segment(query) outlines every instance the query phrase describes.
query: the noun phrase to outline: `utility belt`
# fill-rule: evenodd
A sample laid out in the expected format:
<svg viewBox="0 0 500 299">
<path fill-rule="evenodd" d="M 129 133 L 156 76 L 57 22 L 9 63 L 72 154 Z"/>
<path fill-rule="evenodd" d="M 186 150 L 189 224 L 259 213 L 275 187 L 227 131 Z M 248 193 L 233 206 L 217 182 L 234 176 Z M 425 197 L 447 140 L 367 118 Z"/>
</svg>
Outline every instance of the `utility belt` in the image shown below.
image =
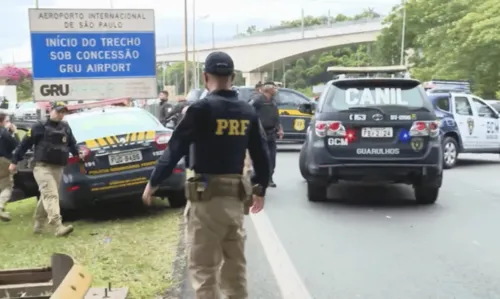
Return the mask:
<svg viewBox="0 0 500 299">
<path fill-rule="evenodd" d="M 252 188 L 250 180 L 247 176 L 236 174 L 215 175 L 201 174 L 196 174 L 187 180 L 186 187 L 186 196 L 189 201 L 194 202 L 203 202 L 211 200 L 214 197 L 231 197 L 236 198 L 242 201 L 245 207 L 245 214 L 248 214 L 248 210 L 251 205 L 252 193 Z"/>
</svg>

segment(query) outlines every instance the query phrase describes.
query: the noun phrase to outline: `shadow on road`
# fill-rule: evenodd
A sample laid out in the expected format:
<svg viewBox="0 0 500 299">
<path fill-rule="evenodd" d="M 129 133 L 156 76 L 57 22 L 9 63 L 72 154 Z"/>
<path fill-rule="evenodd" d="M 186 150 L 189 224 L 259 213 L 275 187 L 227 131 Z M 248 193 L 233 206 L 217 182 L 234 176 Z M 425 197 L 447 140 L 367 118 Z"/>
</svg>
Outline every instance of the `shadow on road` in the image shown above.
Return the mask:
<svg viewBox="0 0 500 299">
<path fill-rule="evenodd" d="M 328 195 L 329 201 L 324 203 L 327 204 L 339 205 L 357 207 L 375 207 L 398 208 L 414 208 L 419 206 L 415 200 L 412 187 L 405 185 L 395 185 L 387 184 L 381 185 L 353 183 L 342 183 L 331 186 L 328 191 Z"/>
<path fill-rule="evenodd" d="M 462 167 L 479 166 L 496 165 L 500 165 L 500 161 L 490 160 L 470 159 L 458 159 L 457 162 L 456 167 Z"/>
</svg>

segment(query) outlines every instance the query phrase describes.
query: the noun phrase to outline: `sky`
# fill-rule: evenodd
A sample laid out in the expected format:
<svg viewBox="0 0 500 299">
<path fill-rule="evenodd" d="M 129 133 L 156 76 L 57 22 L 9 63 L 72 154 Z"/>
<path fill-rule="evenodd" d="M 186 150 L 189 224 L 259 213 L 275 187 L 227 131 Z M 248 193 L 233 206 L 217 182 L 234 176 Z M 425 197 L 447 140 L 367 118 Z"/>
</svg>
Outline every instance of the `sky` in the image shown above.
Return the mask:
<svg viewBox="0 0 500 299">
<path fill-rule="evenodd" d="M 191 25 L 193 17 L 193 1 L 195 1 L 194 7 L 196 23 L 196 43 L 206 43 L 212 40 L 212 22 L 214 26 L 215 40 L 228 39 L 240 32 L 245 31 L 248 26 L 255 25 L 259 28 L 264 28 L 284 20 L 300 19 L 302 8 L 305 14 L 316 16 L 327 15 L 329 10 L 331 15 L 341 14 L 354 15 L 363 11 L 363 9 L 370 8 L 381 14 L 387 14 L 393 6 L 399 4 L 400 0 L 268 0 L 188 0 L 188 18 Z M 157 43 L 158 47 L 162 49 L 179 46 L 182 41 L 184 10 L 184 0 L 44 0 L 38 0 L 39 8 L 114 8 L 119 9 L 132 8 L 155 9 Z M 0 39 L 2 43 L 0 49 L 0 64 L 6 64 L 14 62 L 25 62 L 31 60 L 31 50 L 29 34 L 28 8 L 35 8 L 35 0 L 2 0 L 2 8 L 0 12 L 0 18 L 4 26 L 0 27 Z"/>
</svg>

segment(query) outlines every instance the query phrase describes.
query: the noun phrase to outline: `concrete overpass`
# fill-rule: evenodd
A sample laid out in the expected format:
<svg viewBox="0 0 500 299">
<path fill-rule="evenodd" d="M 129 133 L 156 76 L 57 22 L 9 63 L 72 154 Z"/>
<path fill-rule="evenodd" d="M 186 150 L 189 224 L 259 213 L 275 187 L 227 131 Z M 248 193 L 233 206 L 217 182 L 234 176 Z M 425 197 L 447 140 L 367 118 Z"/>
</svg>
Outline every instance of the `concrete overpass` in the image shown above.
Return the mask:
<svg viewBox="0 0 500 299">
<path fill-rule="evenodd" d="M 323 51 L 329 48 L 346 45 L 373 42 L 383 27 L 382 18 L 374 19 L 340 22 L 329 25 L 302 28 L 294 28 L 258 33 L 225 41 L 216 41 L 209 45 L 196 45 L 196 61 L 202 63 L 206 58 L 208 54 L 214 51 L 224 51 L 231 55 L 238 70 L 242 71 L 248 85 L 254 85 L 259 81 L 265 80 L 266 72 L 272 70 L 274 66 L 279 67 L 286 60 L 292 60 L 304 55 Z M 157 49 L 157 62 L 173 62 L 184 61 L 184 48 L 173 48 L 165 51 Z M 31 68 L 31 62 L 21 62 L 13 64 L 19 67 Z M 187 59 L 192 60 L 192 52 L 190 49 Z"/>
<path fill-rule="evenodd" d="M 280 67 L 283 60 L 296 59 L 306 53 L 322 52 L 326 49 L 338 46 L 371 42 L 375 41 L 383 26 L 382 19 L 372 19 L 335 23 L 329 26 L 306 27 L 304 31 L 299 28 L 266 32 L 210 45 L 197 45 L 195 54 L 197 62 L 203 63 L 209 53 L 217 50 L 224 51 L 231 55 L 235 63 L 235 67 L 242 72 L 246 80 L 246 85 L 253 85 L 265 79 L 266 72 L 271 70 L 274 66 Z M 184 50 L 180 48 L 157 53 L 157 62 L 175 62 L 184 60 Z M 192 50 L 187 57 L 192 61 Z"/>
</svg>

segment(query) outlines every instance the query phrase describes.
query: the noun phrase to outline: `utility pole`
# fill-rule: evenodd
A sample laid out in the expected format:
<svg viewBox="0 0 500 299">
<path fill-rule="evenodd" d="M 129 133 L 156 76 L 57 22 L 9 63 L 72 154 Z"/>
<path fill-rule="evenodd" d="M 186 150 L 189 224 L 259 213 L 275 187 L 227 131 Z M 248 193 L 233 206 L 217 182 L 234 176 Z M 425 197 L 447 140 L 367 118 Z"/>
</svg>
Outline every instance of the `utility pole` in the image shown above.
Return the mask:
<svg viewBox="0 0 500 299">
<path fill-rule="evenodd" d="M 403 0 L 403 13 L 402 28 L 401 45 L 400 64 L 401 65 L 405 64 L 404 63 L 405 45 L 405 39 L 406 21 L 406 0 Z"/>
<path fill-rule="evenodd" d="M 184 0 L 184 95 L 185 97 L 188 93 L 188 43 L 188 5 L 187 0 Z"/>
<path fill-rule="evenodd" d="M 38 9 L 39 9 L 39 0 L 35 0 L 35 8 Z"/>
<path fill-rule="evenodd" d="M 197 87 L 197 72 L 196 67 L 197 69 L 196 60 L 196 0 L 192 0 L 192 28 L 192 44 L 193 42 L 192 51 L 193 51 L 192 56 L 193 69 L 192 80 L 192 87 L 195 88 Z"/>
</svg>

